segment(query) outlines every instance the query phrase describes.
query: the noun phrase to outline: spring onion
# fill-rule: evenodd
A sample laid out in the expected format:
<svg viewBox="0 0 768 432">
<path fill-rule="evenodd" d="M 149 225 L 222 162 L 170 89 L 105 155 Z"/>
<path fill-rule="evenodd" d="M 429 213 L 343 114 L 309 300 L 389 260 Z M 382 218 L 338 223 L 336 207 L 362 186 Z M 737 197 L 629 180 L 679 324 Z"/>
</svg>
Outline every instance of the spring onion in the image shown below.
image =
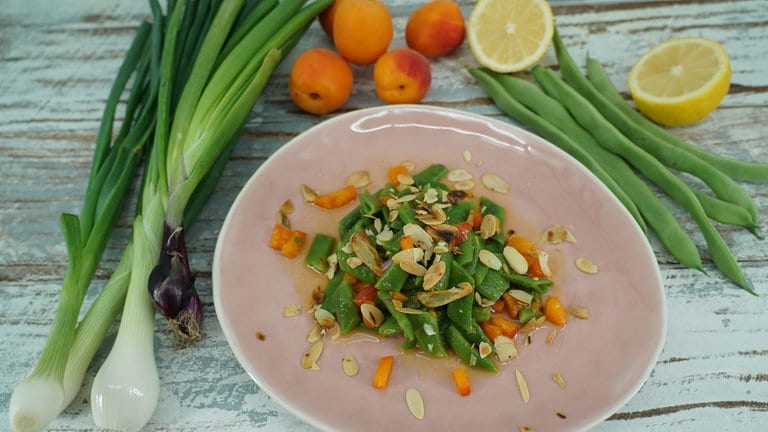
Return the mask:
<svg viewBox="0 0 768 432">
<path fill-rule="evenodd" d="M 37 431 L 45 427 L 71 402 L 96 351 L 118 313 L 123 312 L 115 343 L 93 382 L 91 404 L 95 423 L 100 427 L 122 430 L 139 430 L 152 416 L 159 392 L 158 374 L 154 359 L 153 342 L 155 310 L 173 322 L 184 343 L 198 339 L 202 308 L 196 291 L 184 241 L 184 227 L 189 227 L 212 191 L 236 143 L 250 110 L 285 53 L 293 48 L 315 17 L 333 1 L 318 0 L 305 5 L 306 0 L 262 0 L 256 5 L 246 5 L 246 0 L 170 0 L 165 16 L 155 0 L 150 0 L 154 21 L 142 24 L 110 94 L 95 151 L 82 214 L 61 216 L 69 261 L 54 325 L 37 366 L 14 391 L 9 412 L 13 431 Z M 82 303 L 141 158 L 148 153 L 131 238 L 114 273 L 79 324 L 77 320 Z M 131 76 L 135 76 L 126 105 L 122 127 L 110 143 L 117 104 Z"/>
</svg>

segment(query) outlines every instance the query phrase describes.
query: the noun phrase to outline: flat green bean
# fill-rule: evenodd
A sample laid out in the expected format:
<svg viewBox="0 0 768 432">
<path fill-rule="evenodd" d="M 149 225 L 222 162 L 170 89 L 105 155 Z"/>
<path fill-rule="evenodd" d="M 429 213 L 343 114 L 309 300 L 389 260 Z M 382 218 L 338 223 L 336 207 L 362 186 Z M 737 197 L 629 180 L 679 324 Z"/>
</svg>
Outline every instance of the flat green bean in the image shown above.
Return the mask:
<svg viewBox="0 0 768 432">
<path fill-rule="evenodd" d="M 412 176 L 414 183 L 414 185 L 419 186 L 430 184 L 434 184 L 438 183 L 440 179 L 448 173 L 448 169 L 443 165 L 437 164 L 433 164 L 426 168 L 420 172 L 415 174 Z"/>
<path fill-rule="evenodd" d="M 752 198 L 743 188 L 730 177 L 695 155 L 658 138 L 631 120 L 597 91 L 577 67 L 556 31 L 553 40 L 558 61 L 563 79 L 595 107 L 597 111 L 617 129 L 634 143 L 665 165 L 673 169 L 683 171 L 697 177 L 709 186 L 716 196 L 723 200 L 741 206 L 749 212 L 755 223 L 759 223 L 759 215 L 757 207 Z"/>
<path fill-rule="evenodd" d="M 738 226 L 746 228 L 759 237 L 758 227 L 752 219 L 751 215 L 743 208 L 728 202 L 719 199 L 710 195 L 694 189 L 694 193 L 709 217 L 721 223 Z"/>
<path fill-rule="evenodd" d="M 647 226 L 642 216 L 634 203 L 626 193 L 606 171 L 593 159 L 591 155 L 579 147 L 566 135 L 559 130 L 551 127 L 515 100 L 509 97 L 503 86 L 484 70 L 477 68 L 468 68 L 470 73 L 486 91 L 498 107 L 502 111 L 512 118 L 527 125 L 536 133 L 551 142 L 555 143 L 562 148 L 568 148 L 567 152 L 572 155 L 596 176 L 616 197 L 625 207 L 633 217 L 643 232 L 647 234 Z"/>
<path fill-rule="evenodd" d="M 756 182 L 768 182 L 768 163 L 745 161 L 712 153 L 682 139 L 662 128 L 638 112 L 624 100 L 607 75 L 601 63 L 591 58 L 587 58 L 587 77 L 592 84 L 600 93 L 629 118 L 650 133 L 674 146 L 682 149 L 704 160 L 734 179 Z"/>
<path fill-rule="evenodd" d="M 534 84 L 508 75 L 493 74 L 509 94 L 553 127 L 559 128 L 562 132 L 587 151 L 625 191 L 635 204 L 645 220 L 671 254 L 682 264 L 690 268 L 703 270 L 700 254 L 694 242 L 681 226 L 670 210 L 651 190 L 647 184 L 634 172 L 624 159 L 600 146 L 591 134 L 579 125 L 566 109 L 556 100 L 552 98 Z"/>
<path fill-rule="evenodd" d="M 550 70 L 537 67 L 534 71 L 534 75 L 544 89 L 563 104 L 577 121 L 594 136 L 597 141 L 606 148 L 620 155 L 639 171 L 663 190 L 676 202 L 686 209 L 700 228 L 713 261 L 721 272 L 744 290 L 754 294 L 752 284 L 746 278 L 730 250 L 718 232 L 711 224 L 699 201 L 689 187 L 671 172 L 660 162 L 647 152 L 633 143 L 600 114 L 592 104 Z"/>
</svg>

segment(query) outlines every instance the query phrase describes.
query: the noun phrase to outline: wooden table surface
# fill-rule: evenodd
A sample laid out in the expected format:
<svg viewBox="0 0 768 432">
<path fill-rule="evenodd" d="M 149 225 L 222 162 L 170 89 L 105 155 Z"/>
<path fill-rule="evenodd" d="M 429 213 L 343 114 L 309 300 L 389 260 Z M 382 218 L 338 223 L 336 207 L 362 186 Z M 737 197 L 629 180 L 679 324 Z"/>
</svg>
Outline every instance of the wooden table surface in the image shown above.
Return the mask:
<svg viewBox="0 0 768 432">
<path fill-rule="evenodd" d="M 80 211 L 98 123 L 111 82 L 138 23 L 149 16 L 148 1 L 5 0 L 0 9 L 0 313 L 0 406 L 5 414 L 12 389 L 34 365 L 49 332 L 66 263 L 66 254 L 57 223 L 60 213 Z M 679 266 L 651 235 L 667 295 L 668 328 L 666 344 L 649 379 L 629 402 L 593 430 L 602 431 L 652 430 L 657 431 L 768 431 L 768 242 L 738 228 L 718 227 L 760 296 L 750 296 L 722 278 L 705 253 L 707 275 Z M 158 431 L 314 430 L 260 390 L 237 363 L 220 329 L 212 302 L 210 272 L 215 241 L 228 208 L 250 175 L 275 151 L 300 132 L 332 116 L 320 117 L 299 113 L 287 96 L 287 71 L 296 53 L 309 47 L 331 45 L 316 24 L 274 76 L 252 112 L 243 137 L 215 193 L 187 240 L 199 291 L 205 304 L 204 341 L 182 352 L 172 349 L 158 319 L 155 344 L 162 385 L 159 405 L 145 430 Z M 609 74 L 626 95 L 625 77 L 634 61 L 648 48 L 671 37 L 683 35 L 706 36 L 721 41 L 732 61 L 732 87 L 719 109 L 701 123 L 673 131 L 707 150 L 751 160 L 768 161 L 768 4 L 765 0 L 703 1 L 551 1 L 560 32 L 577 60 L 588 52 L 606 65 Z M 463 69 L 464 62 L 473 62 L 466 44 L 455 55 L 433 62 L 433 86 L 423 103 L 454 108 L 505 119 Z M 94 430 L 88 401 L 89 385 L 96 371 L 89 370 L 84 389 L 71 406 L 49 426 L 51 431 Z M 121 219 L 85 303 L 89 304 L 114 267 L 128 234 L 129 218 Z M 358 69 L 356 88 L 344 111 L 377 105 L 369 69 Z M 394 46 L 404 46 L 404 27 L 408 15 L 422 0 L 388 0 L 395 22 Z M 768 214 L 768 190 L 765 185 L 744 183 L 763 215 Z M 676 209 L 686 228 L 695 233 L 693 222 Z M 460 0 L 466 18 L 475 2 Z M 108 352 L 103 346 L 95 361 L 98 365 Z M 542 62 L 554 63 L 551 51 Z M 8 428 L 7 419 L 1 420 L 0 431 Z M 703 245 L 701 235 L 695 235 L 696 244 Z"/>
</svg>

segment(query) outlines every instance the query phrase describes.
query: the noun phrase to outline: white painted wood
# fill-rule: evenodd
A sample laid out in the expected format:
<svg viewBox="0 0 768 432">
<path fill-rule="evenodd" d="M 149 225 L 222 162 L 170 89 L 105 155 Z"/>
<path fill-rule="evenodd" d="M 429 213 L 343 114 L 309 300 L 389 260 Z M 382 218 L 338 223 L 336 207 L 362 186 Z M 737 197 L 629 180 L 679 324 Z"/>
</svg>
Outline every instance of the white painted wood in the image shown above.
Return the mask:
<svg viewBox="0 0 768 432">
<path fill-rule="evenodd" d="M 150 15 L 147 1 L 5 0 L 0 11 L 0 344 L 0 405 L 5 413 L 12 389 L 37 360 L 51 323 L 66 262 L 65 250 L 57 227 L 60 212 L 78 212 L 82 202 L 95 134 L 108 89 L 138 22 Z M 707 276 L 680 266 L 661 248 L 657 238 L 650 236 L 662 270 L 668 301 L 669 325 L 666 346 L 650 378 L 634 398 L 595 431 L 660 430 L 691 431 L 726 430 L 759 431 L 768 428 L 768 243 L 742 230 L 719 227 L 761 296 L 749 296 L 724 280 L 706 259 Z M 327 118 L 301 114 L 291 103 L 286 93 L 289 63 L 302 48 L 331 45 L 318 26 L 313 26 L 288 60 L 278 70 L 254 109 L 246 130 L 212 200 L 189 235 L 189 246 L 206 310 L 203 343 L 185 351 L 171 349 L 159 321 L 156 335 L 157 357 L 163 385 L 159 406 L 145 430 L 226 431 L 253 430 L 314 430 L 273 401 L 255 385 L 235 361 L 218 325 L 211 300 L 210 267 L 216 236 L 229 206 L 247 179 L 267 157 L 296 134 Z M 716 2 L 602 0 L 589 2 L 551 1 L 561 35 L 578 61 L 588 53 L 603 62 L 619 88 L 626 93 L 625 77 L 634 60 L 652 45 L 675 35 L 709 36 L 723 42 L 731 57 L 733 72 L 731 92 L 717 111 L 701 123 L 674 132 L 714 152 L 768 162 L 768 9 L 764 0 Z M 433 86 L 424 102 L 504 118 L 462 68 L 473 61 L 466 45 L 451 57 L 433 62 Z M 54 431 L 92 430 L 86 390 L 50 427 Z M 90 302 L 115 265 L 128 232 L 128 218 L 122 218 L 85 304 Z M 376 105 L 370 68 L 356 69 L 357 81 L 354 93 L 344 111 Z M 394 46 L 402 46 L 406 18 L 419 0 L 389 1 L 396 27 Z M 744 183 L 764 215 L 768 213 L 768 193 L 765 185 Z M 673 206 L 689 231 L 694 231 L 694 223 Z M 466 17 L 475 2 L 460 0 Z M 95 361 L 100 364 L 107 352 L 102 350 Z M 7 420 L 0 420 L 0 430 L 7 429 Z M 551 52 L 543 63 L 554 64 Z M 87 373 L 85 389 L 95 372 Z"/>
</svg>

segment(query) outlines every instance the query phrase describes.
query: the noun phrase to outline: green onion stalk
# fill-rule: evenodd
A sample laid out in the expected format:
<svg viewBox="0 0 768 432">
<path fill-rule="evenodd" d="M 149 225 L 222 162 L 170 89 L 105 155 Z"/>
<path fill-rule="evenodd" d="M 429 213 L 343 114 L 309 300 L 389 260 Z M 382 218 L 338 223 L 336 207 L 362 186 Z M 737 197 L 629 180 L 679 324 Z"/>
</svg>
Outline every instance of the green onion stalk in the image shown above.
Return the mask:
<svg viewBox="0 0 768 432">
<path fill-rule="evenodd" d="M 109 429 L 138 430 L 151 418 L 159 393 L 159 379 L 153 353 L 153 329 L 156 310 L 176 325 L 179 344 L 198 340 L 202 310 L 189 263 L 184 234 L 210 196 L 238 140 L 250 110 L 287 51 L 293 48 L 317 15 L 329 6 L 332 0 L 282 0 L 262 0 L 254 4 L 241 0 L 170 0 L 165 16 L 156 0 L 150 0 L 155 22 L 142 24 L 115 85 L 106 109 L 101 136 L 111 137 L 115 108 L 132 70 L 136 77 L 126 105 L 125 120 L 112 146 L 97 143 L 82 216 L 63 215 L 61 223 L 70 260 L 54 324 L 38 365 L 13 393 L 9 414 L 14 431 L 36 431 L 44 428 L 71 403 L 98 348 L 118 314 L 122 312 L 118 333 L 109 355 L 97 373 L 91 391 L 92 412 L 96 425 Z M 132 233 L 118 265 L 78 325 L 77 319 L 84 297 L 142 155 L 148 153 Z"/>
</svg>

